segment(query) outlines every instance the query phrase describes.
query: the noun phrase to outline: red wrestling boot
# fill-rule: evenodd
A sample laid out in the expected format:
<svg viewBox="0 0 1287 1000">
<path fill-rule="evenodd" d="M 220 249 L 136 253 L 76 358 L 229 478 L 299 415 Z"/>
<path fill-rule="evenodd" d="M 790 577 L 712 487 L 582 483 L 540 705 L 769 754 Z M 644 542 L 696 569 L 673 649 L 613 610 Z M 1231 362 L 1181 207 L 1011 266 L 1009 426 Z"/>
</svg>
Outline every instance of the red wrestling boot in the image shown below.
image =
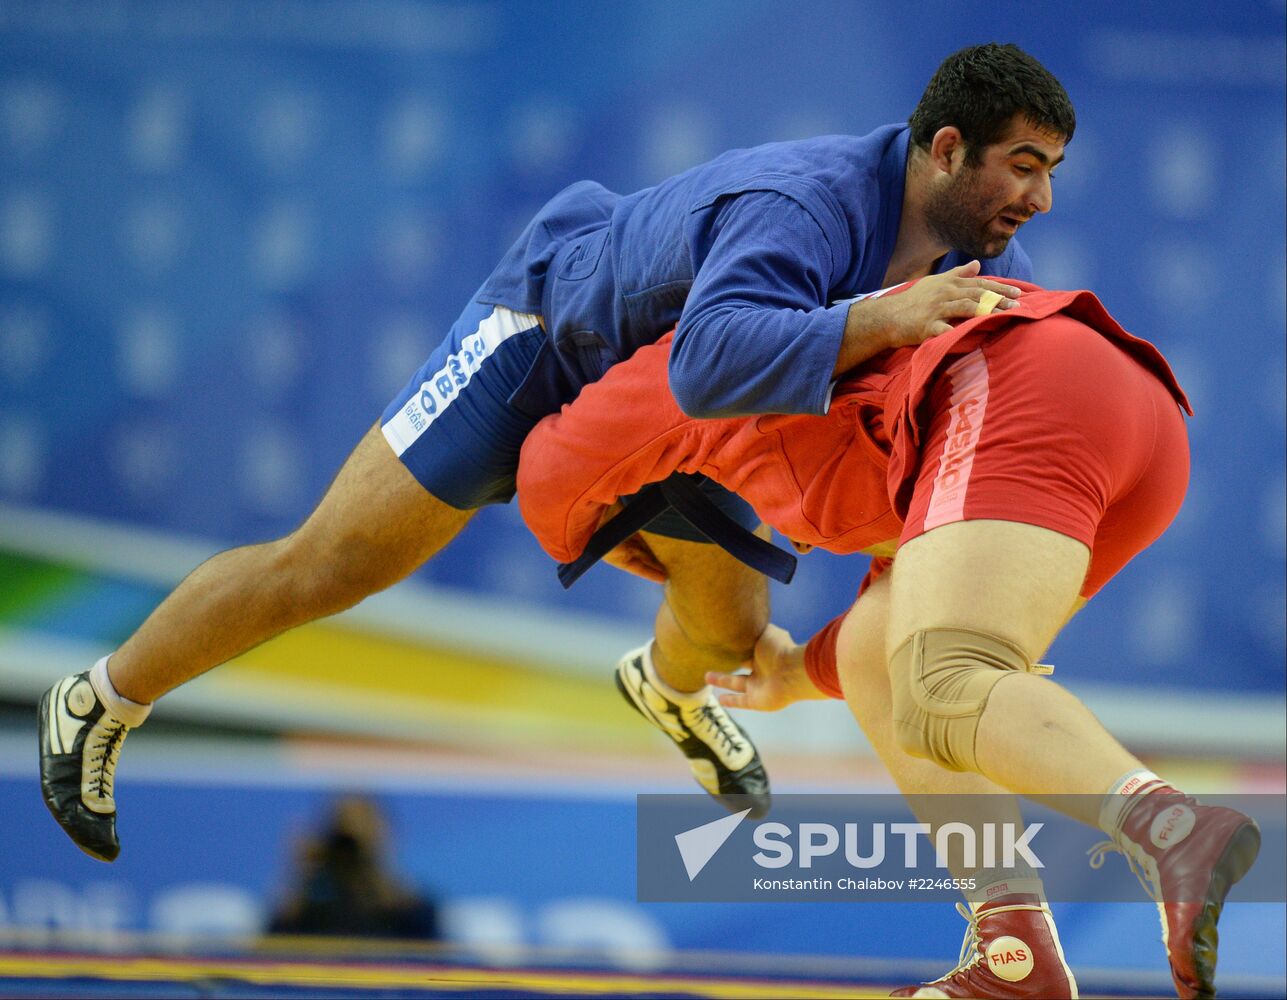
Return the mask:
<svg viewBox="0 0 1287 1000">
<path fill-rule="evenodd" d="M 1165 784 L 1125 798 L 1113 838 L 1092 848 L 1091 866 L 1099 869 L 1108 850 L 1121 851 L 1148 894 L 1157 903 L 1162 927 L 1162 936 L 1179 998 L 1214 997 L 1218 941 L 1217 924 L 1227 892 L 1248 872 L 1260 849 L 1260 831 L 1253 819 L 1227 807 L 1206 806 Z"/>
<path fill-rule="evenodd" d="M 1030 1000 L 1061 1000 L 1078 997 L 1076 982 L 1064 959 L 1051 911 L 1038 895 L 1010 892 L 978 905 L 973 913 L 963 904 L 957 903 L 957 909 L 969 922 L 959 965 L 942 978 L 929 983 L 905 987 L 892 993 L 893 997 L 952 998 L 1026 998 Z"/>
</svg>

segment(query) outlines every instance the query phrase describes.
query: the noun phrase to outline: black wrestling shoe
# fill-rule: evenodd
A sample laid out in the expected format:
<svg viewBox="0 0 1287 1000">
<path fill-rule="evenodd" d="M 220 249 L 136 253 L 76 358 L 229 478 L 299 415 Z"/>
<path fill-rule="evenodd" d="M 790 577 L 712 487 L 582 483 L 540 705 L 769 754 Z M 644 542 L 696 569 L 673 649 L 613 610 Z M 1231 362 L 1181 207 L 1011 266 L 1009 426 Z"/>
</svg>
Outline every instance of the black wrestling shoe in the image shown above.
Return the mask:
<svg viewBox="0 0 1287 1000">
<path fill-rule="evenodd" d="M 41 788 L 45 804 L 57 822 L 86 854 L 110 863 L 119 855 L 113 783 L 121 746 L 130 728 L 107 712 L 90 681 L 88 671 L 62 679 L 42 696 L 38 713 Z"/>
<path fill-rule="evenodd" d="M 651 645 L 628 652 L 619 663 L 616 672 L 616 684 L 625 700 L 649 722 L 670 737 L 688 759 L 691 771 L 700 785 L 733 813 L 749 808 L 752 819 L 767 815 L 771 802 L 770 784 L 759 756 L 748 735 L 728 714 L 708 687 L 700 701 L 688 705 L 675 702 L 661 692 L 649 681 L 644 661 Z"/>
</svg>

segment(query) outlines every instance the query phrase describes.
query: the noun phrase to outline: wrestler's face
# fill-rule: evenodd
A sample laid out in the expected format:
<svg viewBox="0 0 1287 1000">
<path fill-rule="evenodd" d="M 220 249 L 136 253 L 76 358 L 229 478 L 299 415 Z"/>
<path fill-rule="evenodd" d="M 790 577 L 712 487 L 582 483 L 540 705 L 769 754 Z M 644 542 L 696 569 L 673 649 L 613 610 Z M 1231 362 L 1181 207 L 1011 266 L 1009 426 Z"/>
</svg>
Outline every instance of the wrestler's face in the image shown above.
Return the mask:
<svg viewBox="0 0 1287 1000">
<path fill-rule="evenodd" d="M 984 147 L 977 162 L 972 162 L 964 143 L 943 134 L 956 129 L 941 129 L 933 148 L 940 168 L 939 183 L 931 189 L 926 206 L 926 220 L 933 233 L 948 246 L 971 258 L 994 258 L 1003 252 L 1018 229 L 1036 214 L 1049 211 L 1052 205 L 1051 181 L 1054 169 L 1064 156 L 1064 138 L 1036 127 L 1018 116 L 1000 142 Z"/>
</svg>

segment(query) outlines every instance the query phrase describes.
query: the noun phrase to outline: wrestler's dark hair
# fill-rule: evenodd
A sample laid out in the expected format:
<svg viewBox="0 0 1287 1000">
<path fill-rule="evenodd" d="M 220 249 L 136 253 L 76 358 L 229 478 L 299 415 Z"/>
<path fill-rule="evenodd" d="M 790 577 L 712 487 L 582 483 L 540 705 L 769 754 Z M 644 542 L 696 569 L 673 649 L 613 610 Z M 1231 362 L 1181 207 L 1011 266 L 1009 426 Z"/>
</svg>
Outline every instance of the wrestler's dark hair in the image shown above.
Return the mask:
<svg viewBox="0 0 1287 1000">
<path fill-rule="evenodd" d="M 1034 58 L 1014 45 L 990 43 L 960 50 L 944 60 L 931 79 L 910 120 L 912 142 L 926 152 L 938 130 L 951 125 L 959 129 L 967 145 L 966 163 L 979 164 L 983 148 L 1000 140 L 1014 116 L 1020 113 L 1033 125 L 1060 135 L 1066 143 L 1072 138 L 1076 123 L 1075 112 L 1065 89 L 1053 75 Z"/>
</svg>

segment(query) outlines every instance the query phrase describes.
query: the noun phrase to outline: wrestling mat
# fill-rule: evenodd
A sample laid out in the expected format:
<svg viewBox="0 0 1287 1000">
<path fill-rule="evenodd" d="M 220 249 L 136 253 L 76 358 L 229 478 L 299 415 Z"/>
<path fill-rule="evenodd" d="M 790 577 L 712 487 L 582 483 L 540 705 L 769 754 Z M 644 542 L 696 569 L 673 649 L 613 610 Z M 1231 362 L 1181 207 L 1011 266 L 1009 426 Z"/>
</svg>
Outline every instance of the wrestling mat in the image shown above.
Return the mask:
<svg viewBox="0 0 1287 1000">
<path fill-rule="evenodd" d="M 273 938 L 209 951 L 141 938 L 118 942 L 119 948 L 76 949 L 63 942 L 54 948 L 12 940 L 0 943 L 0 998 L 318 998 L 322 1000 L 435 997 L 524 998 L 777 998 L 788 999 L 885 997 L 894 987 L 943 973 L 916 962 L 871 960 L 863 961 L 724 953 L 683 953 L 667 956 L 667 967 L 627 970 L 597 966 L 587 957 L 528 950 L 482 955 L 443 945 L 377 943 L 336 939 Z M 1122 997 L 1173 997 L 1163 977 L 1104 971 L 1080 975 L 1083 996 Z M 1245 982 L 1221 995 L 1269 997 L 1281 984 Z"/>
</svg>

